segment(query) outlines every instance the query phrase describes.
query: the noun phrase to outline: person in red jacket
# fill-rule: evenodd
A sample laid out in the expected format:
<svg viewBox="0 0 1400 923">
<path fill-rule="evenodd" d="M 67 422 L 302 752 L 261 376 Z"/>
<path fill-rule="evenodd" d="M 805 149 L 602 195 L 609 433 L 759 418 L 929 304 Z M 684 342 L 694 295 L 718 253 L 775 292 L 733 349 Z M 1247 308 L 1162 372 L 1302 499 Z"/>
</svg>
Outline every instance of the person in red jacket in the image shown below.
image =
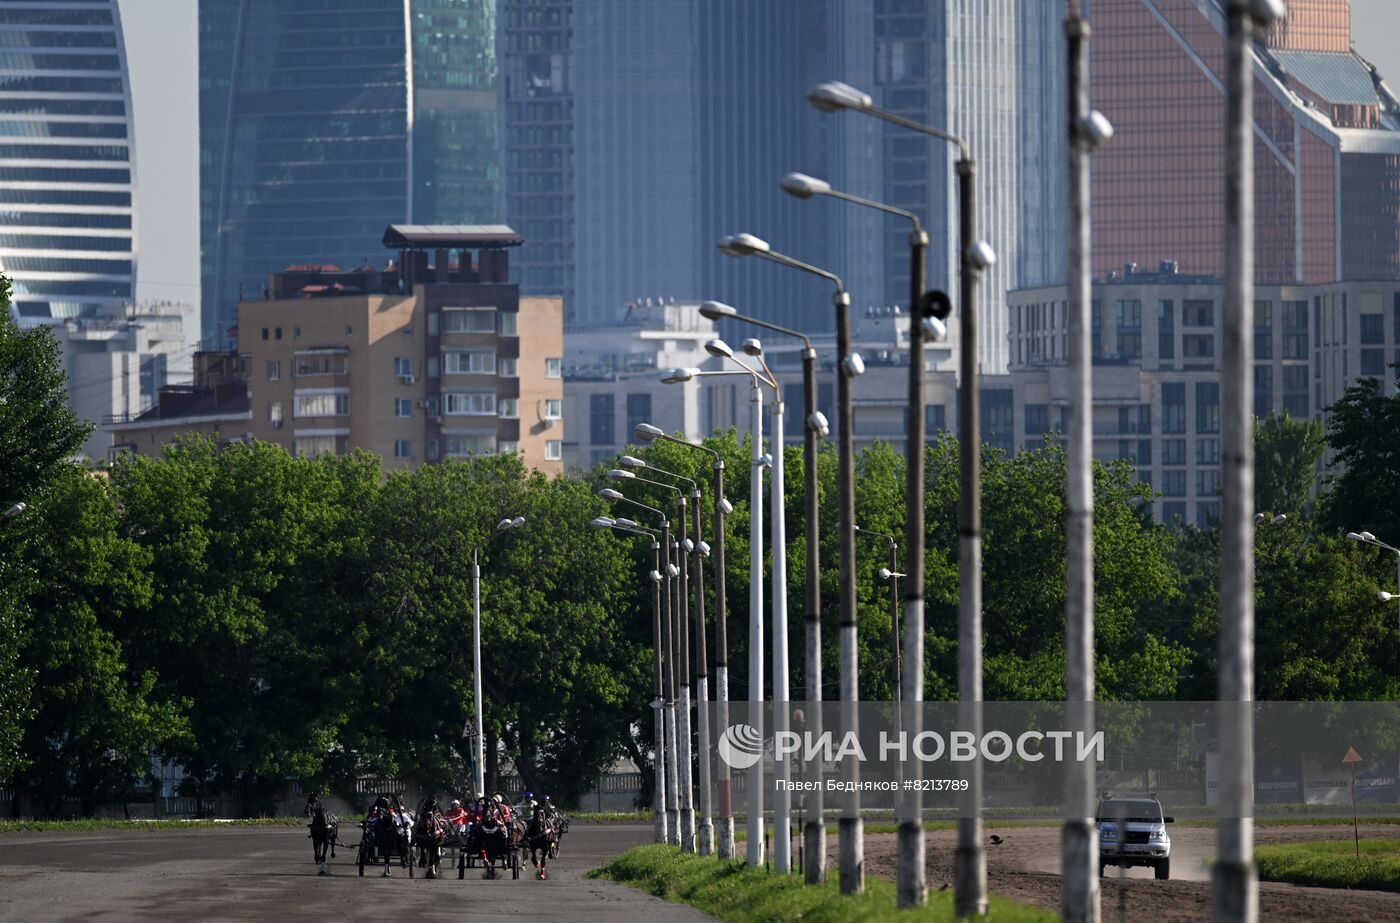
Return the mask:
<svg viewBox="0 0 1400 923">
<path fill-rule="evenodd" d="M 459 800 L 454 799 L 445 813 L 444 818 L 456 834 L 460 835 L 464 833 L 470 818 L 467 812 L 463 808 Z"/>
</svg>

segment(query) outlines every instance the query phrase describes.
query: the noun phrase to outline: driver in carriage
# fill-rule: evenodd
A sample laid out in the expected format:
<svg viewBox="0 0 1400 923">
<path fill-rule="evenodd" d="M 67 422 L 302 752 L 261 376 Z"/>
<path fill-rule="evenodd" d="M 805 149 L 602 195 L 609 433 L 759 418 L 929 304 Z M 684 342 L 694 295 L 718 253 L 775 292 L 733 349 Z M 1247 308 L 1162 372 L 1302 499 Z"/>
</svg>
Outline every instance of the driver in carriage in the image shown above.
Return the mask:
<svg viewBox="0 0 1400 923">
<path fill-rule="evenodd" d="M 470 820 L 470 815 L 463 808 L 460 800 L 454 799 L 445 813 L 444 818 L 454 832 L 459 836 L 465 833 L 466 828 Z"/>
</svg>

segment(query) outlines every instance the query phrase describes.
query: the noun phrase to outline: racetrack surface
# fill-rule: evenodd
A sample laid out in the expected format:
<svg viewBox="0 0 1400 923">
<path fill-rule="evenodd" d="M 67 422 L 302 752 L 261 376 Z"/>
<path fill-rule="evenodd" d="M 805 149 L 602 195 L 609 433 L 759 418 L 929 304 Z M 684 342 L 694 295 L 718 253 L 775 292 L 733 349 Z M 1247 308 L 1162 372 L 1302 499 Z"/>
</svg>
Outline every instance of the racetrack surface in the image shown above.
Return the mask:
<svg viewBox="0 0 1400 923">
<path fill-rule="evenodd" d="M 560 858 L 550 863 L 548 881 L 535 880 L 527 859 L 520 879 L 482 880 L 479 868 L 458 881 L 455 869 L 438 880 L 411 879 L 396 864 L 390 879 L 367 867 L 365 877 L 358 877 L 351 845 L 359 841 L 358 827 L 343 828 L 345 840 L 331 865 L 331 877 L 318 877 L 306 828 L 235 828 L 180 831 L 113 831 L 86 833 L 29 833 L 0 835 L 0 920 L 47 921 L 310 921 L 458 920 L 511 921 L 546 919 L 695 923 L 711 919 L 692 908 L 664 901 L 620 884 L 582 879 L 582 875 L 620 852 L 651 841 L 651 825 L 575 825 L 562 842 Z"/>
<path fill-rule="evenodd" d="M 1155 881 L 1151 869 L 1133 868 L 1121 880 L 1117 869 L 1111 868 L 1101 883 L 1101 918 L 1106 923 L 1122 920 L 1161 923 L 1193 923 L 1210 919 L 1210 871 L 1206 864 L 1215 851 L 1216 832 L 1213 828 L 1177 827 L 1171 830 L 1173 845 L 1171 881 Z M 988 827 L 985 833 L 1001 835 L 1003 843 L 986 849 L 988 889 L 1000 896 L 1058 912 L 1060 900 L 1059 827 Z M 1369 923 L 1400 923 L 1400 893 L 1300 887 L 1281 883 L 1261 882 L 1259 888 L 1259 919 L 1264 923 L 1314 923 L 1318 921 L 1365 921 Z M 927 834 L 926 871 L 929 890 L 951 887 L 956 831 L 942 830 Z M 1273 826 L 1256 828 L 1256 842 L 1262 844 L 1352 838 L 1351 825 L 1328 826 Z M 895 836 L 876 833 L 865 838 L 866 874 L 895 879 Z M 1362 837 L 1400 837 L 1400 826 L 1363 826 Z M 836 858 L 834 848 L 828 851 L 828 868 L 834 873 Z"/>
</svg>

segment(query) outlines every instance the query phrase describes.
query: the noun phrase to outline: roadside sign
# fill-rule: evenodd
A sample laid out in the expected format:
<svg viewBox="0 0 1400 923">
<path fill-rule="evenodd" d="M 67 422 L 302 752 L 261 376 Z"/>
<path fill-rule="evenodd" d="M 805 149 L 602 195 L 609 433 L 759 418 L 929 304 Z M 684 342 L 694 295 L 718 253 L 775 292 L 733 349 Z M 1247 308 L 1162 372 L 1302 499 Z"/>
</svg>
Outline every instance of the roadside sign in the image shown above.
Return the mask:
<svg viewBox="0 0 1400 923">
<path fill-rule="evenodd" d="M 1347 752 L 1341 761 L 1345 764 L 1354 764 L 1362 761 L 1362 757 L 1357 752 L 1354 747 L 1349 747 Z"/>
<path fill-rule="evenodd" d="M 1361 762 L 1362 758 L 1357 752 L 1353 746 L 1349 746 L 1347 753 L 1343 757 L 1342 762 L 1350 767 L 1351 775 L 1351 789 L 1353 808 L 1353 816 L 1355 851 L 1356 859 L 1360 859 L 1359 846 L 1359 829 L 1356 810 L 1356 793 L 1355 764 Z"/>
</svg>

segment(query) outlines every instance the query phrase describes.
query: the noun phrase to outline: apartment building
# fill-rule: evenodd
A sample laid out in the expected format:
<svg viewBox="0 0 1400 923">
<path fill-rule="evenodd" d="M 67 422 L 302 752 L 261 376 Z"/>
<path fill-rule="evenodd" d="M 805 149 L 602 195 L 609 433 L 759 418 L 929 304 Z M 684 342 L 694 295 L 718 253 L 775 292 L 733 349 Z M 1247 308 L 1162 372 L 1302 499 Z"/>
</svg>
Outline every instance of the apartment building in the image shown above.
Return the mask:
<svg viewBox="0 0 1400 923">
<path fill-rule="evenodd" d="M 1182 275 L 1174 262 L 1163 262 L 1155 272 L 1144 272 L 1130 264 L 1094 285 L 1091 312 L 1091 350 L 1093 362 L 1093 437 L 1095 457 L 1103 461 L 1127 458 L 1161 495 L 1155 507 L 1159 519 L 1208 525 L 1219 518 L 1222 319 L 1225 287 L 1215 277 Z M 1286 411 L 1293 419 L 1320 418 L 1357 378 L 1382 378 L 1386 393 L 1395 393 L 1396 379 L 1387 366 L 1400 360 L 1400 284 L 1393 282 L 1337 282 L 1315 285 L 1255 285 L 1253 396 L 1256 417 Z M 1015 292 L 1010 297 L 1012 403 L 1009 409 L 1018 448 L 1039 444 L 1046 432 L 1067 431 L 1069 386 L 1066 365 L 1066 289 L 1058 287 Z"/>
</svg>

